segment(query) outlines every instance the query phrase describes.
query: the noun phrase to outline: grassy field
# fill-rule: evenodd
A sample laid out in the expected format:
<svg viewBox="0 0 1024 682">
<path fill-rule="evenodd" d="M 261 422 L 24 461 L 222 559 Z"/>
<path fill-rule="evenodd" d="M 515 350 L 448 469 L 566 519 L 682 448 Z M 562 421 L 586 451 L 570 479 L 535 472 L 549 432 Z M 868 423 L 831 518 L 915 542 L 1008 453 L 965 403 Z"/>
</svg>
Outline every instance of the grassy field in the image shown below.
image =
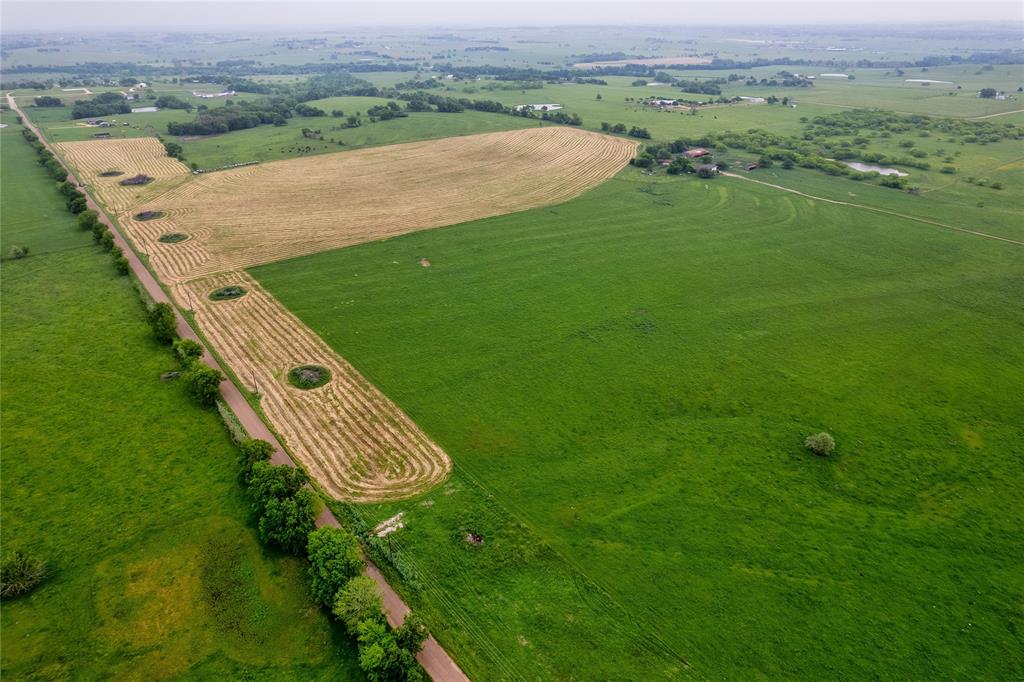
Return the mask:
<svg viewBox="0 0 1024 682">
<path fill-rule="evenodd" d="M 136 294 L 128 279 L 116 276 L 110 263 L 75 226 L 53 184 L 37 166 L 16 125 L 0 131 L 2 146 L 3 249 L 16 242 L 30 245 L 32 256 L 3 264 L 2 291 L 3 348 L 3 428 L 2 533 L 4 553 L 21 548 L 48 560 L 52 576 L 31 595 L 3 605 L 2 673 L 9 679 L 361 679 L 351 643 L 316 607 L 308 591 L 303 561 L 265 553 L 248 521 L 249 505 L 237 482 L 236 453 L 215 413 L 197 408 L 177 383 L 159 381 L 160 374 L 175 367 L 171 354 L 153 341 Z"/>
<path fill-rule="evenodd" d="M 398 404 L 451 455 L 456 466 L 450 484 L 415 501 L 361 509 L 369 525 L 403 510 L 407 527 L 389 538 L 410 597 L 471 673 L 484 680 L 504 676 L 602 678 L 629 669 L 635 677 L 783 678 L 948 677 L 1007 679 L 1024 675 L 1020 611 L 1024 580 L 1016 566 L 1021 555 L 1023 407 L 1017 397 L 1024 378 L 1021 248 L 851 208 L 827 205 L 733 179 L 648 178 L 631 169 L 579 199 L 559 206 L 431 231 L 256 268 L 253 275 Z M 803 450 L 803 436 L 824 429 L 836 436 L 839 451 L 826 460 Z M 464 541 L 468 531 L 485 537 L 479 548 Z"/>
<path fill-rule="evenodd" d="M 411 113 L 408 117 L 370 123 L 364 113 L 369 107 L 387 103 L 388 99 L 365 97 L 336 97 L 308 103 L 329 113 L 335 109 L 343 111 L 346 116 L 360 114 L 364 124 L 355 128 L 345 128 L 345 118 L 321 117 L 311 118 L 293 117 L 282 127 L 266 126 L 220 135 L 181 140 L 188 162 L 195 162 L 204 168 L 249 161 L 266 161 L 406 142 L 499 131 L 538 126 L 538 122 L 510 116 L 469 111 L 460 114 L 430 113 Z M 318 139 L 305 138 L 302 133 L 303 128 L 314 130 Z"/>
</svg>

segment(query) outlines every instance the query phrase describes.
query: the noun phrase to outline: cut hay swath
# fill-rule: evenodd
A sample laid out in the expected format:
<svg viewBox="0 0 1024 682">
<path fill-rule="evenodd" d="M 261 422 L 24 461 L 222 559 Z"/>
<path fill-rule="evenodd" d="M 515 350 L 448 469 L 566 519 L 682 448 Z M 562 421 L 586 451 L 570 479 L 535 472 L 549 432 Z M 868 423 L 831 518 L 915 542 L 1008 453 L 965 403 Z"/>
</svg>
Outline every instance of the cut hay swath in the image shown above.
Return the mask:
<svg viewBox="0 0 1024 682">
<path fill-rule="evenodd" d="M 148 200 L 187 180 L 191 176 L 188 168 L 178 160 L 168 157 L 160 141 L 155 138 L 133 138 L 59 143 L 54 146 L 78 170 L 83 181 L 90 186 L 101 201 L 112 210 L 119 213 Z M 127 186 L 119 184 L 127 177 L 132 177 L 140 174 L 152 177 L 155 181 L 143 185 Z M 104 177 L 100 174 L 113 170 L 119 170 L 123 175 Z"/>
<path fill-rule="evenodd" d="M 448 457 L 403 412 L 244 272 L 231 272 L 191 281 L 175 288 L 176 299 L 192 304 L 200 327 L 245 386 L 261 395 L 260 405 L 273 424 L 284 434 L 290 450 L 325 490 L 335 498 L 353 501 L 375 501 L 405 497 L 421 492 L 445 480 L 452 466 Z M 287 375 L 293 367 L 309 364 L 321 365 L 330 370 L 331 380 L 322 386 L 308 391 L 291 385 Z M 226 301 L 211 301 L 210 292 L 229 285 L 242 285 L 247 295 Z"/>
<path fill-rule="evenodd" d="M 399 499 L 423 492 L 448 477 L 452 462 L 403 412 L 244 272 L 245 267 L 402 234 L 563 202 L 615 175 L 636 152 L 635 142 L 570 128 L 546 127 L 398 145 L 282 161 L 192 177 L 181 163 L 167 157 L 155 138 L 66 143 L 59 146 L 107 206 L 118 212 L 120 222 L 183 307 L 194 309 L 199 327 L 245 386 L 261 395 L 261 407 L 292 453 L 331 496 L 352 501 Z M 316 389 L 305 390 L 289 385 L 287 374 L 294 366 L 317 364 L 330 370 L 331 380 Z M 143 188 L 126 188 L 98 174 L 111 168 L 153 176 L 157 180 Z M 210 292 L 229 285 L 242 285 L 247 295 L 230 300 L 210 301 Z M 163 244 L 161 235 L 186 234 L 187 240 Z M 137 221 L 133 216 L 146 211 L 162 212 L 158 218 Z"/>
<path fill-rule="evenodd" d="M 275 162 L 198 176 L 137 208 L 164 211 L 179 231 L 193 235 L 191 250 L 178 252 L 151 248 L 152 230 L 127 223 L 166 281 L 174 282 L 421 230 L 563 202 L 612 177 L 635 153 L 635 142 L 564 127 L 547 127 L 399 145 Z"/>
</svg>

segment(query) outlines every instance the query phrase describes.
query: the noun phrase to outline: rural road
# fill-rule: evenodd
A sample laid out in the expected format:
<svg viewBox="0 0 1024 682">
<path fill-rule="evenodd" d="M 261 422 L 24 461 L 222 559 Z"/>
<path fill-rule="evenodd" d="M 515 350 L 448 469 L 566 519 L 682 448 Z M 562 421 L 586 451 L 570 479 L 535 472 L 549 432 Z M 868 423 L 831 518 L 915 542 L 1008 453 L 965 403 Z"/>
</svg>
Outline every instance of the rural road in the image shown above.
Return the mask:
<svg viewBox="0 0 1024 682">
<path fill-rule="evenodd" d="M 983 120 L 1008 115 L 1020 113 L 1024 113 L 1024 109 L 1020 109 L 1011 111 L 1001 112 L 976 117 L 972 117 L 968 120 Z"/>
<path fill-rule="evenodd" d="M 754 179 L 749 177 L 728 172 L 721 172 L 722 176 L 733 178 L 773 188 L 807 198 L 832 204 L 846 206 L 897 217 L 945 229 L 1008 243 L 1024 247 L 1024 242 L 951 225 L 932 220 L 898 212 L 866 205 L 816 196 L 808 194 L 783 186 Z"/>
<path fill-rule="evenodd" d="M 89 208 L 96 211 L 100 219 L 112 232 L 115 244 L 122 249 L 136 277 L 154 301 L 168 303 L 174 308 L 177 321 L 177 331 L 180 337 L 194 340 L 204 347 L 204 363 L 224 373 L 223 369 L 160 285 L 155 277 L 141 260 L 104 210 L 95 201 L 87 190 L 85 194 Z M 250 437 L 265 440 L 272 444 L 275 450 L 271 460 L 276 465 L 296 466 L 278 440 L 247 401 L 234 383 L 226 378 L 220 385 L 221 395 Z M 431 678 L 437 682 L 468 682 L 468 678 L 432 635 L 424 643 L 417 659 Z M 388 622 L 393 628 L 401 625 L 410 609 L 389 584 L 376 566 L 368 560 L 366 574 L 378 584 Z M 18 106 L 13 96 L 8 92 L 7 99 L 11 109 L 21 116 L 23 122 L 68 170 L 68 180 L 77 186 L 80 182 L 65 162 Z M 339 521 L 325 505 L 315 522 L 317 526 L 341 527 Z"/>
</svg>

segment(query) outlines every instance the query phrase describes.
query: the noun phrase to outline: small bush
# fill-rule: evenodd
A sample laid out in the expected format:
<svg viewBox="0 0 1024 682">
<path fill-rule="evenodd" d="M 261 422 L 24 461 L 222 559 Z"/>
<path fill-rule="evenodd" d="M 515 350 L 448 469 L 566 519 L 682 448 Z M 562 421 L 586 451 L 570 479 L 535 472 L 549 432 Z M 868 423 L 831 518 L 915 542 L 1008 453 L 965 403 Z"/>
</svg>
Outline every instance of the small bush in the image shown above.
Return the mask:
<svg viewBox="0 0 1024 682">
<path fill-rule="evenodd" d="M 258 529 L 261 542 L 279 547 L 298 556 L 305 550 L 309 535 L 315 529 L 315 520 L 318 508 L 315 496 L 305 485 L 307 481 L 305 472 L 294 467 L 273 465 L 265 460 L 254 464 L 249 479 L 250 490 L 254 496 L 259 517 Z"/>
<path fill-rule="evenodd" d="M 371 577 L 359 575 L 351 579 L 336 593 L 332 607 L 332 613 L 339 618 L 351 634 L 356 635 L 360 623 L 370 620 L 384 620 L 382 609 L 382 598 L 376 582 Z"/>
<path fill-rule="evenodd" d="M 161 218 L 166 214 L 162 211 L 154 210 L 140 212 L 134 215 L 134 220 L 145 221 Z"/>
<path fill-rule="evenodd" d="M 835 442 L 831 435 L 826 432 L 822 432 L 807 437 L 804 442 L 806 448 L 815 454 L 821 456 L 826 456 L 832 452 L 835 448 Z"/>
<path fill-rule="evenodd" d="M 25 258 L 29 253 L 29 247 L 16 245 L 11 248 L 10 257 L 13 259 L 18 259 Z"/>
<path fill-rule="evenodd" d="M 173 342 L 173 349 L 183 364 L 187 367 L 194 361 L 202 357 L 203 353 L 203 349 L 201 345 L 192 339 L 181 339 Z"/>
<path fill-rule="evenodd" d="M 107 225 L 97 221 L 91 226 L 92 236 L 95 242 L 99 243 L 103 237 L 108 231 Z"/>
<path fill-rule="evenodd" d="M 224 378 L 219 371 L 198 361 L 192 361 L 188 368 L 182 376 L 187 390 L 198 403 L 204 406 L 213 406 L 219 394 L 219 387 Z"/>
<path fill-rule="evenodd" d="M 114 259 L 114 265 L 116 272 L 120 275 L 125 276 L 129 274 L 130 270 L 130 264 L 127 258 L 122 255 Z"/>
<path fill-rule="evenodd" d="M 30 556 L 19 551 L 16 551 L 0 564 L 0 598 L 5 599 L 13 598 L 29 592 L 41 583 L 46 578 L 46 565 L 44 561 Z"/>
<path fill-rule="evenodd" d="M 291 369 L 288 374 L 288 380 L 291 385 L 301 389 L 312 389 L 325 385 L 331 378 L 331 372 L 327 368 L 317 365 L 303 365 Z"/>
<path fill-rule="evenodd" d="M 307 545 L 307 555 L 311 564 L 309 570 L 312 591 L 316 599 L 328 607 L 333 607 L 336 594 L 351 580 L 360 575 L 365 566 L 356 537 L 343 528 L 323 527 L 310 534 Z"/>
<path fill-rule="evenodd" d="M 189 236 L 183 233 L 168 233 L 161 235 L 157 240 L 162 243 L 178 243 L 187 240 Z"/>
<path fill-rule="evenodd" d="M 99 241 L 100 246 L 102 247 L 104 251 L 111 251 L 114 247 L 114 237 L 112 233 L 108 230 L 102 234 L 102 236 Z"/>
<path fill-rule="evenodd" d="M 239 443 L 240 463 L 242 470 L 241 476 L 243 481 L 249 484 L 253 471 L 253 469 L 257 462 L 269 462 L 274 452 L 274 448 L 272 444 L 266 441 L 257 439 L 249 439 Z"/>
<path fill-rule="evenodd" d="M 176 336 L 176 317 L 172 307 L 167 303 L 156 303 L 148 314 L 148 321 L 158 341 L 168 344 L 172 343 Z"/>
<path fill-rule="evenodd" d="M 155 179 L 145 174 L 139 174 L 119 181 L 119 184 L 123 186 L 129 186 L 144 185 L 151 182 Z"/>
<path fill-rule="evenodd" d="M 209 299 L 216 301 L 229 300 L 241 297 L 246 294 L 246 289 L 238 285 L 229 285 L 216 289 L 209 294 Z"/>
<path fill-rule="evenodd" d="M 83 230 L 90 230 L 95 223 L 99 222 L 97 212 L 90 209 L 88 209 L 78 214 L 77 219 L 79 228 Z"/>
</svg>

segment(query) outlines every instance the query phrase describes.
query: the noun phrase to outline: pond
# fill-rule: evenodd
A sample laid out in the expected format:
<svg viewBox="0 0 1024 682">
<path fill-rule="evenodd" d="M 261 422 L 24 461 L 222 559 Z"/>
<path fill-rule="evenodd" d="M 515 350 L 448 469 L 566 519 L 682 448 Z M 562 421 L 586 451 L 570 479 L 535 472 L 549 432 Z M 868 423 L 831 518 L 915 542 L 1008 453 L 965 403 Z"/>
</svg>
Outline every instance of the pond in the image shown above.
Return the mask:
<svg viewBox="0 0 1024 682">
<path fill-rule="evenodd" d="M 908 175 L 907 173 L 899 171 L 893 168 L 889 168 L 857 162 L 844 162 L 844 164 L 853 169 L 862 172 L 876 172 L 882 175 L 895 175 L 899 177 L 904 177 Z"/>
</svg>

